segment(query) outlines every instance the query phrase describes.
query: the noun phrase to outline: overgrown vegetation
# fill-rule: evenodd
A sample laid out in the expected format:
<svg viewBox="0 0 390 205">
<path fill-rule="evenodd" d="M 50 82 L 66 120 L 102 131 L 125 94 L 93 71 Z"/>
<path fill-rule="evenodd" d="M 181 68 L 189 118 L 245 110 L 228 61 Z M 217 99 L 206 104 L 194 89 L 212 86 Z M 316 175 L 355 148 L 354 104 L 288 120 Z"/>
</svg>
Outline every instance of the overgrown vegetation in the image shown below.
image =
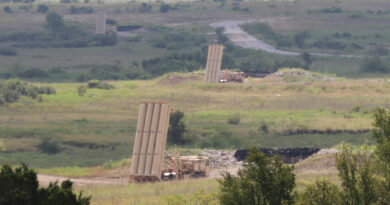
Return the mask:
<svg viewBox="0 0 390 205">
<path fill-rule="evenodd" d="M 112 33 L 106 34 L 100 34 L 94 35 L 89 33 L 77 26 L 65 24 L 62 16 L 54 12 L 49 12 L 46 16 L 46 22 L 45 26 L 48 32 L 17 32 L 5 34 L 0 35 L 0 42 L 12 42 L 14 47 L 31 48 L 61 47 L 74 48 L 78 48 L 94 46 L 114 46 L 117 42 L 117 38 L 116 34 Z"/>
<path fill-rule="evenodd" d="M 37 86 L 31 85 L 30 85 L 26 82 L 16 79 L 12 79 L 6 81 L 0 82 L 0 105 L 4 105 L 3 104 L 16 102 L 21 96 L 26 96 L 35 99 L 37 98 L 39 94 L 46 94 L 48 95 L 57 93 L 55 89 L 49 86 L 35 87 Z"/>
<path fill-rule="evenodd" d="M 0 204 L 34 204 L 38 205 L 61 204 L 86 205 L 90 204 L 91 196 L 84 196 L 81 192 L 78 194 L 73 192 L 73 183 L 68 180 L 62 182 L 60 186 L 55 182 L 50 183 L 48 187 L 45 188 L 39 187 L 39 183 L 37 179 L 37 173 L 26 165 L 22 164 L 21 166 L 14 169 L 7 165 L 2 165 L 0 173 Z"/>
<path fill-rule="evenodd" d="M 243 168 L 238 171 L 237 176 L 234 176 L 229 173 L 224 174 L 222 179 L 218 180 L 220 187 L 220 192 L 219 197 L 220 203 L 225 205 L 244 204 L 264 205 L 267 204 L 292 204 L 294 201 L 295 176 L 293 173 L 293 167 L 285 165 L 278 157 L 268 158 L 262 152 L 252 149 L 249 153 L 247 160 L 248 163 L 243 165 Z"/>
</svg>

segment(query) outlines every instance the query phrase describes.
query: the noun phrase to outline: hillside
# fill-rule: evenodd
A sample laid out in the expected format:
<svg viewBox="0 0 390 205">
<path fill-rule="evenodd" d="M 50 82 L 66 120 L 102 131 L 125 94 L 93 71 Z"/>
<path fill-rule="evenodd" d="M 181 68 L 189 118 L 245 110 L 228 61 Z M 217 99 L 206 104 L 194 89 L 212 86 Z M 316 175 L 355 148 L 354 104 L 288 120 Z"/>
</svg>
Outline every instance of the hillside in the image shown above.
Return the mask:
<svg viewBox="0 0 390 205">
<path fill-rule="evenodd" d="M 17 102 L 0 107 L 0 136 L 5 148 L 0 154 L 0 161 L 14 163 L 27 160 L 33 167 L 74 166 L 85 166 L 101 164 L 110 160 L 119 160 L 130 156 L 134 138 L 139 102 L 147 100 L 167 100 L 177 109 L 185 112 L 185 122 L 195 140 L 187 147 L 214 148 L 244 148 L 249 145 L 259 145 L 263 147 L 330 147 L 343 141 L 360 144 L 367 140 L 371 140 L 369 131 L 372 120 L 372 111 L 377 107 L 389 107 L 390 82 L 385 79 L 367 79 L 353 80 L 337 78 L 316 81 L 298 78 L 294 80 L 269 77 L 262 79 L 249 78 L 245 83 L 209 84 L 202 83 L 203 75 L 202 71 L 188 74 L 171 73 L 154 80 L 120 81 L 107 82 L 115 86 L 115 89 L 88 89 L 82 97 L 78 95 L 78 86 L 86 84 L 72 83 L 37 84 L 34 85 L 49 85 L 56 89 L 56 95 L 42 95 L 38 101 L 24 96 Z M 61 151 L 52 155 L 41 153 L 36 146 L 47 138 L 58 145 Z M 230 118 L 239 119 L 237 124 L 228 124 Z"/>
</svg>

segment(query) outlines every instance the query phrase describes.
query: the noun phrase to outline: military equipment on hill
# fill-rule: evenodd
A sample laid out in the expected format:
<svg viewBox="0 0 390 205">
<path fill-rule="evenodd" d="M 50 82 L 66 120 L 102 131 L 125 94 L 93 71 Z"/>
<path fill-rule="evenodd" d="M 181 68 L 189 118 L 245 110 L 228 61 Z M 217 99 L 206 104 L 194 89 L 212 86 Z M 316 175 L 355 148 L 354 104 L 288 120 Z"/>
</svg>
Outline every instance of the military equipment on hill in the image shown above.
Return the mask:
<svg viewBox="0 0 390 205">
<path fill-rule="evenodd" d="M 168 156 L 164 158 L 164 154 L 167 138 L 171 108 L 170 104 L 166 102 L 144 102 L 140 104 L 136 134 L 134 144 L 132 162 L 131 164 L 129 180 L 133 182 L 160 181 L 163 179 L 181 179 L 193 177 L 207 177 L 210 170 L 209 158 L 202 156 L 179 156 L 176 151 L 173 156 Z"/>
<path fill-rule="evenodd" d="M 100 8 L 100 10 L 99 8 L 97 12 L 96 25 L 96 29 L 95 33 L 98 34 L 105 34 L 106 30 L 106 10 Z"/>
<path fill-rule="evenodd" d="M 138 182 L 145 181 L 161 181 L 161 171 L 166 143 L 166 140 L 169 123 L 169 119 L 171 108 L 169 103 L 163 102 L 145 102 L 140 104 L 139 114 L 135 140 L 134 142 L 133 155 L 130 172 L 130 181 L 134 181 Z"/>
<path fill-rule="evenodd" d="M 204 156 L 181 156 L 175 155 L 177 156 L 167 156 L 165 162 L 165 166 L 162 171 L 162 180 L 185 179 L 201 177 L 208 177 L 210 172 L 210 161 L 208 157 Z"/>
<path fill-rule="evenodd" d="M 226 70 L 223 70 L 220 74 L 219 81 L 220 83 L 229 82 L 240 82 L 240 83 L 244 81 L 245 77 L 243 72 L 234 72 Z"/>
<path fill-rule="evenodd" d="M 209 44 L 207 61 L 206 65 L 205 82 L 210 83 L 217 83 L 220 71 L 222 60 L 224 46 L 222 45 L 212 44 L 214 45 L 210 45 Z"/>
</svg>

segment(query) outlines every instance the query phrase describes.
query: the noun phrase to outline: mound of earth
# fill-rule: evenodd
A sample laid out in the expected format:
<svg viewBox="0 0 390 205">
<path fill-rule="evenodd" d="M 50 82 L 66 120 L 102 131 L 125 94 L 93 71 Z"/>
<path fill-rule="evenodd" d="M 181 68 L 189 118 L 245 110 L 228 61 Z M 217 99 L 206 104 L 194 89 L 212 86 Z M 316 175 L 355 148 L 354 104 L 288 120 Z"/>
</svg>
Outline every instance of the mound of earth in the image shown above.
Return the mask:
<svg viewBox="0 0 390 205">
<path fill-rule="evenodd" d="M 332 75 L 325 74 L 314 72 L 307 71 L 299 68 L 284 68 L 286 69 L 281 69 L 278 71 L 274 73 L 268 75 L 263 79 L 272 80 L 281 80 L 289 82 L 304 81 L 332 81 L 336 79 L 336 77 Z"/>
<path fill-rule="evenodd" d="M 188 74 L 184 74 L 186 75 L 180 74 L 172 74 L 166 75 L 162 77 L 158 80 L 158 84 L 169 85 L 176 85 L 181 84 L 185 82 L 192 81 L 201 81 L 203 76 L 202 76 L 197 73 L 192 73 Z"/>
</svg>

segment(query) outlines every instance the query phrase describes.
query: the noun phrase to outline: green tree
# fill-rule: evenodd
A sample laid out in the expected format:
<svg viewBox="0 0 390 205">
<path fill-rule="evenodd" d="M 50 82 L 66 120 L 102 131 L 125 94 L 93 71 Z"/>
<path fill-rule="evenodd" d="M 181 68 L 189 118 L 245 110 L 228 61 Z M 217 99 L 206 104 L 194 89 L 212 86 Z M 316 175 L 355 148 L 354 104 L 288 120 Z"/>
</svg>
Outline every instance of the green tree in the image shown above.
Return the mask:
<svg viewBox="0 0 390 205">
<path fill-rule="evenodd" d="M 168 135 L 167 140 L 169 144 L 176 144 L 181 145 L 185 143 L 185 141 L 183 138 L 186 131 L 186 127 L 184 122 L 183 121 L 184 113 L 178 110 L 170 114 L 170 119 L 169 124 Z"/>
<path fill-rule="evenodd" d="M 386 73 L 390 71 L 389 65 L 378 56 L 374 56 L 376 57 L 369 58 L 365 58 L 362 62 L 360 66 L 360 69 L 364 72 L 373 72 Z"/>
<path fill-rule="evenodd" d="M 306 52 L 303 52 L 301 55 L 301 56 L 304 61 L 306 65 L 311 65 L 313 61 L 312 57 L 311 57 L 310 53 Z"/>
<path fill-rule="evenodd" d="M 13 9 L 12 11 L 11 7 L 7 6 L 6 5 L 3 9 L 4 12 L 9 13 L 13 13 Z"/>
<path fill-rule="evenodd" d="M 271 205 L 292 204 L 294 199 L 295 194 L 294 190 L 295 186 L 295 176 L 293 172 L 293 167 L 284 164 L 280 158 L 276 156 L 270 158 L 257 149 L 251 149 L 247 158 L 248 163 L 244 165 L 243 169 L 239 170 L 237 176 L 234 176 L 229 173 L 224 174 L 222 179 L 218 180 L 220 187 L 219 199 L 222 205 L 245 205 L 249 204 L 256 205 Z"/>
<path fill-rule="evenodd" d="M 168 4 L 163 3 L 163 4 L 160 5 L 160 11 L 161 13 L 165 13 L 169 12 L 169 11 L 171 8 L 172 7 Z"/>
<path fill-rule="evenodd" d="M 317 179 L 314 184 L 311 184 L 306 187 L 304 191 L 300 196 L 297 205 L 342 205 L 341 191 L 339 189 L 337 185 L 330 183 L 327 179 L 323 178 L 325 179 Z"/>
<path fill-rule="evenodd" d="M 300 32 L 294 35 L 295 44 L 301 49 L 304 48 L 306 39 L 310 37 L 310 34 L 307 32 Z"/>
<path fill-rule="evenodd" d="M 37 175 L 35 171 L 31 169 L 29 169 L 27 165 L 23 164 L 21 166 L 14 169 L 7 165 L 2 165 L 0 172 L 0 204 L 12 204 L 35 205 L 50 205 L 54 204 L 63 205 L 89 205 L 91 197 L 86 197 L 81 194 L 83 193 L 77 194 L 73 193 L 72 188 L 72 182 L 68 181 L 62 182 L 61 186 L 58 186 L 57 182 L 48 184 L 50 185 L 46 188 L 39 188 L 39 184 L 37 179 Z"/>
<path fill-rule="evenodd" d="M 375 139 L 377 144 L 375 152 L 378 157 L 377 166 L 378 164 L 378 170 L 379 174 L 383 177 L 383 179 L 380 184 L 381 185 L 380 190 L 380 195 L 379 199 L 382 204 L 390 204 L 390 114 L 389 110 L 384 109 L 379 107 L 374 113 L 375 120 L 373 126 L 374 124 L 374 129 L 372 130 L 373 136 Z"/>
<path fill-rule="evenodd" d="M 377 186 L 379 182 L 375 176 L 374 163 L 374 159 L 373 155 L 369 152 L 367 144 L 360 150 L 356 153 L 353 153 L 353 149 L 350 145 L 342 144 L 342 151 L 340 154 L 336 154 L 336 166 L 339 172 L 339 177 L 341 178 L 342 184 L 341 184 L 343 191 L 342 195 L 344 200 L 343 204 L 350 205 L 366 205 L 373 204 L 377 202 L 378 196 L 378 188 Z"/>
<path fill-rule="evenodd" d="M 39 13 L 43 13 L 44 14 L 48 12 L 49 11 L 49 7 L 47 5 L 41 4 L 39 5 L 38 6 L 37 10 Z"/>
<path fill-rule="evenodd" d="M 57 13 L 53 12 L 49 12 L 46 16 L 46 24 L 47 28 L 51 30 L 53 33 L 57 33 L 58 32 L 65 26 L 64 21 L 62 16 Z"/>
</svg>

